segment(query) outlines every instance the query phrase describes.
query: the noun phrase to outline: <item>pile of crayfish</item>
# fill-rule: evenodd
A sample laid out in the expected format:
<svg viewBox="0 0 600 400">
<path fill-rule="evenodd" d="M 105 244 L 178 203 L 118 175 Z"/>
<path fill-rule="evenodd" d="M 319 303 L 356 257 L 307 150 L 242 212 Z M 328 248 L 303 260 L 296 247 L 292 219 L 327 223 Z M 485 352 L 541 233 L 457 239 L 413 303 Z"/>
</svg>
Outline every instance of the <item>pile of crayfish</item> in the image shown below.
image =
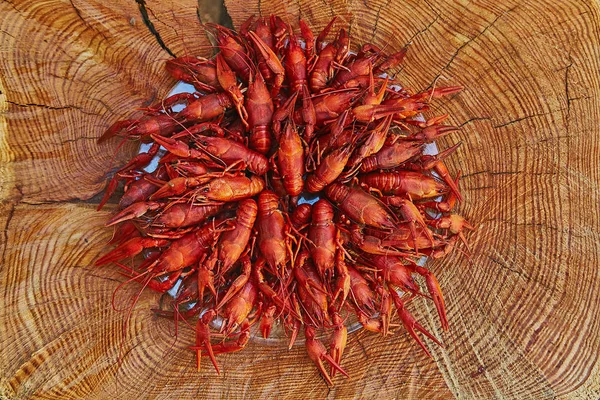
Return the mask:
<svg viewBox="0 0 600 400">
<path fill-rule="evenodd" d="M 143 110 L 139 118 L 115 122 L 98 140 L 103 141 L 117 136 L 146 143 L 148 148 L 114 173 L 98 209 L 109 200 L 120 184 L 125 187 L 116 212 L 106 226 L 115 226 L 114 249 L 97 260 L 96 265 L 116 264 L 126 276 L 148 288 L 166 294 L 156 315 L 186 321 L 195 331 L 198 368 L 202 357 L 208 357 L 219 373 L 215 354 L 239 351 L 248 344 L 254 324 L 261 336 L 268 338 L 275 323 L 289 337 L 290 349 L 299 332 L 303 332 L 308 354 L 330 386 L 336 372 L 347 375 L 340 363 L 347 339 L 347 320 L 358 320 L 364 329 L 388 335 L 394 327 L 393 308 L 407 331 L 427 354 L 431 355 L 417 332 L 440 344 L 409 312 L 406 304 L 414 298 L 432 299 L 444 330 L 448 329 L 444 299 L 436 277 L 418 262 L 424 257 L 441 258 L 462 242 L 469 253 L 463 230 L 474 228 L 452 209 L 461 199 L 457 174 L 452 177 L 443 162 L 461 143 L 433 155 L 424 153 L 425 145 L 459 128 L 442 124 L 448 115 L 422 118 L 431 100 L 459 92 L 461 87 L 436 87 L 419 93 L 404 87 L 388 74 L 402 63 L 407 48 L 390 55 L 373 44 L 363 44 L 353 54 L 345 28 L 332 35 L 333 19 L 316 38 L 302 19 L 299 33 L 277 16 L 247 20 L 237 32 L 212 23 L 205 26 L 215 39 L 218 52 L 212 60 L 188 56 L 168 60 L 165 67 L 174 79 L 192 84 L 197 92 L 177 94 Z M 159 165 L 152 172 L 144 168 L 156 157 Z M 330 335 L 329 349 L 321 340 Z M 423 280 L 426 293 L 417 281 Z"/>
</svg>

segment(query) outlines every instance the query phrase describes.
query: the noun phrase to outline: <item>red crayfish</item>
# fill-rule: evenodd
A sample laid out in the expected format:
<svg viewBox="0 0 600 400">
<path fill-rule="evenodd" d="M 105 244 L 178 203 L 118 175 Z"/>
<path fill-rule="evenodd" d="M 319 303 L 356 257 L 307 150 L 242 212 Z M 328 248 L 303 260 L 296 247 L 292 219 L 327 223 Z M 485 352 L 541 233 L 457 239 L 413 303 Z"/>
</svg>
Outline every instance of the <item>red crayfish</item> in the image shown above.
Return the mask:
<svg viewBox="0 0 600 400">
<path fill-rule="evenodd" d="M 400 325 L 431 355 L 420 334 L 440 344 L 408 310 L 416 299 L 432 300 L 444 331 L 451 326 L 439 280 L 422 262 L 422 257 L 441 258 L 462 242 L 468 255 L 466 232 L 475 228 L 452 209 L 463 199 L 459 187 L 459 174 L 451 174 L 444 163 L 460 143 L 434 155 L 424 154 L 425 145 L 458 129 L 443 123 L 448 115 L 422 118 L 432 99 L 457 93 L 461 87 L 446 87 L 417 92 L 382 74 L 395 68 L 404 58 L 406 47 L 390 54 L 370 43 L 349 52 L 350 40 L 345 28 L 330 36 L 335 19 L 316 36 L 302 19 L 298 31 L 276 16 L 249 19 L 238 32 L 212 23 L 206 26 L 216 38 L 218 53 L 213 60 L 188 56 L 170 59 L 165 66 L 174 79 L 192 83 L 198 92 L 174 95 L 142 111 L 138 117 L 116 122 L 100 137 L 101 142 L 116 137 L 150 143 L 150 147 L 113 174 L 98 208 L 104 207 L 115 193 L 122 193 L 107 224 L 115 233 L 110 243 L 117 246 L 96 261 L 97 266 L 114 263 L 130 280 L 164 294 L 156 315 L 186 322 L 195 332 L 196 341 L 192 347 L 200 369 L 202 357 L 208 357 L 219 374 L 217 355 L 242 350 L 254 335 L 270 336 L 277 325 L 289 338 L 290 348 L 299 334 L 304 334 L 307 353 L 330 386 L 336 373 L 347 376 L 342 359 L 348 343 L 347 323 L 358 320 L 364 329 L 386 335 Z M 153 171 L 146 168 L 154 158 L 158 165 Z M 329 345 L 323 344 L 323 332 L 329 335 Z"/>
</svg>

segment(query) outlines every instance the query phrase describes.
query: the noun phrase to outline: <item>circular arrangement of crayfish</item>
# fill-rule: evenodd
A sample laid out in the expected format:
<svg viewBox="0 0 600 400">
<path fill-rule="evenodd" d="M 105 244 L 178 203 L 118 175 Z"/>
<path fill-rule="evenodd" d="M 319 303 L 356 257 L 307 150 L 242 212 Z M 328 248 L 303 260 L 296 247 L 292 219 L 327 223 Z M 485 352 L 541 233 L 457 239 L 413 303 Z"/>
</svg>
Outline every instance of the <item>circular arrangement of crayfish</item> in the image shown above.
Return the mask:
<svg viewBox="0 0 600 400">
<path fill-rule="evenodd" d="M 215 355 L 240 350 L 249 342 L 251 325 L 259 324 L 260 333 L 267 339 L 275 322 L 283 327 L 292 345 L 300 330 L 304 333 L 307 352 L 330 386 L 336 372 L 346 375 L 341 360 L 347 337 L 345 321 L 351 314 L 366 330 L 389 334 L 394 307 L 402 325 L 425 351 L 430 354 L 416 331 L 439 343 L 405 308 L 412 298 L 432 298 L 444 330 L 448 329 L 443 296 L 434 274 L 416 262 L 424 256 L 438 258 L 450 253 L 459 240 L 467 244 L 462 230 L 474 228 L 451 209 L 461 199 L 457 175 L 452 177 L 443 162 L 461 143 L 433 155 L 424 154 L 425 145 L 458 129 L 442 124 L 448 115 L 421 118 L 432 99 L 459 92 L 461 87 L 446 87 L 417 92 L 401 87 L 401 83 L 385 74 L 401 63 L 407 49 L 391 55 L 371 44 L 362 45 L 356 53 L 349 53 L 349 37 L 343 28 L 335 36 L 331 31 L 333 21 L 316 37 L 302 20 L 298 33 L 276 16 L 247 21 L 238 33 L 217 25 L 209 25 L 221 49 L 212 61 L 188 56 L 168 60 L 166 68 L 174 78 L 192 84 L 198 92 L 174 95 L 145 110 L 141 118 L 116 122 L 99 140 L 120 136 L 151 145 L 115 173 L 100 204 L 101 209 L 122 182 L 126 188 L 119 202 L 119 210 L 106 225 L 117 227 L 111 243 L 117 246 L 95 262 L 99 265 L 113 263 L 146 288 L 161 292 L 176 292 L 156 314 L 195 321 L 197 359 L 209 357 L 218 373 Z M 151 172 L 144 171 L 153 158 L 158 158 L 158 167 Z M 423 276 L 428 295 L 418 285 L 414 276 Z M 318 335 L 332 335 L 328 350 Z M 216 336 L 214 326 L 218 316 L 223 321 Z"/>
</svg>

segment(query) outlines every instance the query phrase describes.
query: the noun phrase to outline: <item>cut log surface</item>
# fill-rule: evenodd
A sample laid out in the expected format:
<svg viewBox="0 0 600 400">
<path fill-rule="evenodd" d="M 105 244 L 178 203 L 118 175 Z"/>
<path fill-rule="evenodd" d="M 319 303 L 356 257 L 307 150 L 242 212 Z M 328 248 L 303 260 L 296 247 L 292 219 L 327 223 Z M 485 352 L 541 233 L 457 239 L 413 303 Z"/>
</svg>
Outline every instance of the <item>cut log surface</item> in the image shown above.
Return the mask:
<svg viewBox="0 0 600 400">
<path fill-rule="evenodd" d="M 473 256 L 469 259 L 458 253 L 428 265 L 437 275 L 446 297 L 451 332 L 441 332 L 434 308 L 424 301 L 410 306 L 421 322 L 446 345 L 442 348 L 428 343 L 434 359 L 428 359 L 402 328 L 385 338 L 362 332 L 351 334 L 342 365 L 352 378 L 335 377 L 336 387 L 328 389 L 300 344 L 291 349 L 252 340 L 243 352 L 218 357 L 222 373 L 219 377 L 208 365 L 197 373 L 193 354 L 187 347 L 193 340 L 190 329 L 180 329 L 175 339 L 171 322 L 151 315 L 159 296 L 144 291 L 124 329 L 125 314 L 112 308 L 126 308 L 128 299 L 140 286 L 125 284 L 111 300 L 118 285 L 126 280 L 117 270 L 92 266 L 113 231 L 103 226 L 111 210 L 96 212 L 97 199 L 111 173 L 135 151 L 133 143 L 116 154 L 117 140 L 97 145 L 96 138 L 115 120 L 132 117 L 131 111 L 162 99 L 174 84 L 163 68 L 170 55 L 211 55 L 212 48 L 197 16 L 205 15 L 192 0 L 155 1 L 7 0 L 0 2 L 0 226 L 0 399 L 139 398 L 431 398 L 600 399 L 599 153 L 600 123 L 600 12 L 597 1 L 422 1 L 352 0 L 316 1 L 292 0 L 225 1 L 235 28 L 252 15 L 281 14 L 296 28 L 300 16 L 319 32 L 333 16 L 339 16 L 334 28 L 349 27 L 353 48 L 367 41 L 392 51 L 412 42 L 403 67 L 397 76 L 408 88 L 423 89 L 437 85 L 464 85 L 465 91 L 433 103 L 435 114 L 450 113 L 450 122 L 463 129 L 438 143 L 442 148 L 461 140 L 463 144 L 447 164 L 452 171 L 461 171 L 464 200 L 459 209 L 478 229 L 469 237 Z"/>
</svg>

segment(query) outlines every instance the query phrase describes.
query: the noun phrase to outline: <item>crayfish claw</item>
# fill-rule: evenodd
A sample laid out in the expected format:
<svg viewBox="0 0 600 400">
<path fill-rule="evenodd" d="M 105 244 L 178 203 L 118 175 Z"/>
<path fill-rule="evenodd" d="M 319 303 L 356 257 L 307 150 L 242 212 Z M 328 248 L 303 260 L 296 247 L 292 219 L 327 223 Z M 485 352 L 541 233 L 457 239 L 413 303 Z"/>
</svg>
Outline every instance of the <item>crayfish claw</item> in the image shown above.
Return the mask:
<svg viewBox="0 0 600 400">
<path fill-rule="evenodd" d="M 145 238 L 141 237 L 136 237 L 124 242 L 116 248 L 97 260 L 95 263 L 96 266 L 100 266 L 129 257 L 133 257 L 142 252 L 145 248 L 154 247 L 162 247 L 168 245 L 170 241 L 162 239 Z"/>
<path fill-rule="evenodd" d="M 396 292 L 395 290 L 390 290 L 399 316 L 405 328 L 411 336 L 419 345 L 424 351 L 428 357 L 432 358 L 431 354 L 421 339 L 416 333 L 415 329 L 423 334 L 440 346 L 444 346 L 429 332 L 420 324 L 416 321 L 415 317 L 406 310 L 404 303 Z"/>
<path fill-rule="evenodd" d="M 441 322 L 443 330 L 448 331 L 449 329 L 445 306 L 445 302 L 442 293 L 441 288 L 437 279 L 433 273 L 425 268 L 417 266 L 415 269 L 415 271 L 425 278 L 427 287 L 430 294 L 433 300 Z"/>
<path fill-rule="evenodd" d="M 199 372 L 201 365 L 202 350 L 205 350 L 211 361 L 217 373 L 220 374 L 220 372 L 210 340 L 210 335 L 209 324 L 216 315 L 215 310 L 207 310 L 198 320 L 196 327 L 196 345 L 192 349 L 196 351 L 197 357 L 197 367 Z"/>
<path fill-rule="evenodd" d="M 309 357 L 316 365 L 329 386 L 334 387 L 333 382 L 324 365 L 324 360 L 328 362 L 333 368 L 347 377 L 350 377 L 333 358 L 328 354 L 324 345 L 319 340 L 315 338 L 315 332 L 313 327 L 306 325 L 305 330 L 306 346 Z"/>
<path fill-rule="evenodd" d="M 97 141 L 99 144 L 117 135 L 122 131 L 127 129 L 131 126 L 136 123 L 136 120 L 121 120 L 116 122 L 107 129 Z"/>
<path fill-rule="evenodd" d="M 111 226 L 116 224 L 122 222 L 136 218 L 140 217 L 148 211 L 156 210 L 161 207 L 160 203 L 150 201 L 148 202 L 140 202 L 134 203 L 129 206 L 114 216 L 107 222 L 105 226 Z"/>
</svg>

